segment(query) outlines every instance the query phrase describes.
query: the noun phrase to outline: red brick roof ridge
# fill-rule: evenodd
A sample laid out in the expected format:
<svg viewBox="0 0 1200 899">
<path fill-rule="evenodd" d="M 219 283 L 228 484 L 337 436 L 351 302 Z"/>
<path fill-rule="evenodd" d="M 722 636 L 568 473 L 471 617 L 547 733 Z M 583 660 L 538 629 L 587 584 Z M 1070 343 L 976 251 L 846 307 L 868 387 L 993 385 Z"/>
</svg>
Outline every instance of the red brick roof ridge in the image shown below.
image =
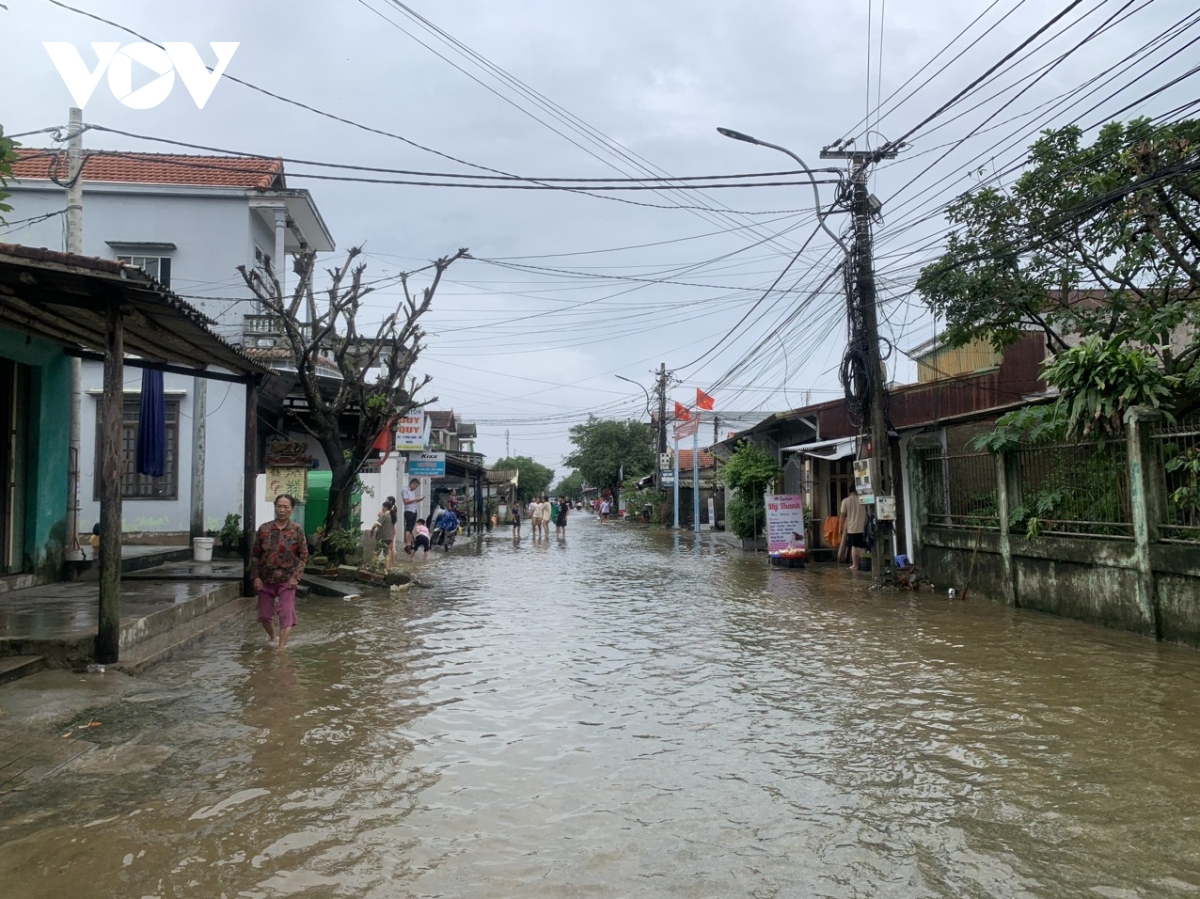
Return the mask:
<svg viewBox="0 0 1200 899">
<path fill-rule="evenodd" d="M 85 152 L 83 176 L 85 182 L 198 185 L 263 190 L 286 187 L 283 161 L 281 157 L 162 154 L 125 151 L 94 150 Z M 49 148 L 17 148 L 18 159 L 13 166 L 13 180 L 50 179 L 52 174 L 61 179 L 66 173 L 65 151 Z"/>
</svg>

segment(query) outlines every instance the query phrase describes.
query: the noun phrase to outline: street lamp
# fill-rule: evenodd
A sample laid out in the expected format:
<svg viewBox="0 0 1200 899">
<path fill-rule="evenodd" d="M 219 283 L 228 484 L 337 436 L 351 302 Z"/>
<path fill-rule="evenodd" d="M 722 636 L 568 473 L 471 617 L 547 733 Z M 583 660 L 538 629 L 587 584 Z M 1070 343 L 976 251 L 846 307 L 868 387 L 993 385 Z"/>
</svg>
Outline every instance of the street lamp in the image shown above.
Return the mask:
<svg viewBox="0 0 1200 899">
<path fill-rule="evenodd" d="M 645 395 L 646 403 L 646 412 L 649 422 L 653 425 L 653 417 L 651 409 L 649 393 L 645 387 L 636 381 L 621 375 L 614 375 L 619 379 L 634 384 L 642 389 Z M 655 457 L 654 464 L 654 481 L 657 489 L 659 486 L 659 460 Z M 657 441 L 655 441 L 655 449 L 657 445 Z M 651 451 L 653 456 L 654 450 Z"/>
<path fill-rule="evenodd" d="M 813 172 L 801 158 L 787 148 L 760 140 L 730 129 L 718 128 L 718 132 L 729 138 L 771 148 L 784 153 L 797 162 L 807 172 L 817 203 L 816 208 L 819 224 L 854 261 L 856 272 L 856 296 L 862 339 L 865 343 L 865 362 L 867 383 L 870 387 L 867 403 L 869 414 L 870 456 L 874 463 L 872 490 L 876 495 L 883 495 L 883 487 L 890 484 L 888 473 L 889 450 L 885 390 L 880 358 L 878 328 L 870 230 L 871 198 L 867 190 L 866 165 L 881 158 L 894 158 L 897 149 L 889 145 L 869 155 L 834 153 L 826 149 L 821 155 L 841 158 L 846 155 L 855 160 L 852 208 L 855 221 L 854 254 L 839 237 L 825 225 Z M 876 585 L 882 583 L 882 571 L 887 539 L 881 527 L 876 533 L 872 555 L 872 564 Z"/>
<path fill-rule="evenodd" d="M 646 401 L 646 412 L 648 419 L 652 420 L 649 394 L 645 387 L 634 380 L 618 374 L 614 376 L 621 380 L 634 384 L 642 389 L 645 395 Z"/>
<path fill-rule="evenodd" d="M 763 141 L 735 130 L 717 126 L 717 131 L 722 135 L 729 138 L 777 150 L 787 155 L 797 162 L 804 170 L 808 176 L 813 190 L 818 223 L 849 256 L 850 250 L 840 237 L 826 225 L 824 219 L 828 213 L 823 213 L 816 181 L 813 171 L 798 155 L 783 146 Z"/>
</svg>

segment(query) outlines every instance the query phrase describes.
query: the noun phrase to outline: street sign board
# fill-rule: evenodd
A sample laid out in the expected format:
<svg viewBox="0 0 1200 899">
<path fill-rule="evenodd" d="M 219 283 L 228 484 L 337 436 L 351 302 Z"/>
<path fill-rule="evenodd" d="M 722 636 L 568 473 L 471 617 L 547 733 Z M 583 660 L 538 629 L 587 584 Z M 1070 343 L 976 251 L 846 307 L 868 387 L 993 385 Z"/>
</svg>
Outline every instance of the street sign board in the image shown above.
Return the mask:
<svg viewBox="0 0 1200 899">
<path fill-rule="evenodd" d="M 673 487 L 675 482 L 674 475 L 674 471 L 671 469 L 660 470 L 660 486 L 665 487 Z"/>
<path fill-rule="evenodd" d="M 407 472 L 408 477 L 445 477 L 445 452 L 421 452 L 419 453 L 410 453 L 408 457 Z"/>
</svg>

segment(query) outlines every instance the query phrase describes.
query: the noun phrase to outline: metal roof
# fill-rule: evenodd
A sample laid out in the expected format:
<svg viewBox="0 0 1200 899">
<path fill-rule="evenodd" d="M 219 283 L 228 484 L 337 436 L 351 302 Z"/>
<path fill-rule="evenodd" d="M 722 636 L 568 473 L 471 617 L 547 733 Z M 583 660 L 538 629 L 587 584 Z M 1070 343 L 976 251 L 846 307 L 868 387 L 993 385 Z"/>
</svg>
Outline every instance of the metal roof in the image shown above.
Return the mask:
<svg viewBox="0 0 1200 899">
<path fill-rule="evenodd" d="M 266 374 L 270 370 L 250 359 L 209 329 L 209 319 L 137 268 L 119 262 L 30 247 L 0 244 L 0 325 L 71 348 L 105 353 L 108 306 L 118 301 L 123 320 L 125 353 L 154 362 L 182 365 L 201 370 L 214 366 L 242 375 Z"/>
</svg>

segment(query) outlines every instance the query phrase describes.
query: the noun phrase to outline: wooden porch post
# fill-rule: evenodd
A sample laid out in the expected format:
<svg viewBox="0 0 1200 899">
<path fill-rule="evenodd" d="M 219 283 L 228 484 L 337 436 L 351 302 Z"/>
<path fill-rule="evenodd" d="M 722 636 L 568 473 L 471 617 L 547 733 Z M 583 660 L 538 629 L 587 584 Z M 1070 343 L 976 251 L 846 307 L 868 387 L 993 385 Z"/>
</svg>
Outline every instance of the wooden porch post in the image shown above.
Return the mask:
<svg viewBox="0 0 1200 899">
<path fill-rule="evenodd" d="M 108 306 L 106 328 L 107 342 L 104 365 L 104 390 L 101 406 L 102 425 L 98 450 L 101 462 L 100 477 L 100 579 L 98 629 L 95 641 L 95 660 L 103 665 L 119 662 L 121 566 L 122 546 L 122 440 L 124 401 L 123 362 L 123 328 L 119 300 L 111 299 Z"/>
<path fill-rule="evenodd" d="M 257 404 L 258 400 L 258 379 L 252 376 L 246 383 L 245 411 L 243 518 L 242 552 L 243 556 L 243 596 L 254 596 L 251 573 L 251 551 L 256 531 L 256 483 L 258 464 L 257 450 L 258 446 Z"/>
</svg>

